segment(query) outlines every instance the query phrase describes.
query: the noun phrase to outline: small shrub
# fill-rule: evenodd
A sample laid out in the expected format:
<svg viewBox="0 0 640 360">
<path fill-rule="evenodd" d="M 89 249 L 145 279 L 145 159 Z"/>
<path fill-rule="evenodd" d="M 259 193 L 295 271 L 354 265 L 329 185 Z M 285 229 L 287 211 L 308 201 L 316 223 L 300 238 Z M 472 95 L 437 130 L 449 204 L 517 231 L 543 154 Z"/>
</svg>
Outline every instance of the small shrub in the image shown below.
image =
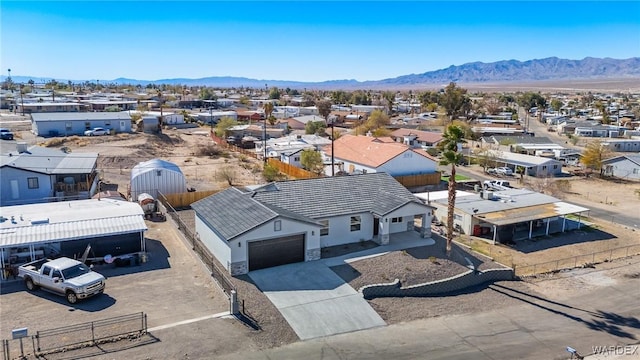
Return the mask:
<svg viewBox="0 0 640 360">
<path fill-rule="evenodd" d="M 197 155 L 202 156 L 207 156 L 213 158 L 223 155 L 223 151 L 213 144 L 209 144 L 207 145 L 203 145 L 198 148 L 196 152 Z"/>
<path fill-rule="evenodd" d="M 53 138 L 45 142 L 44 145 L 46 147 L 55 147 L 63 145 L 67 140 L 67 138 L 66 138 L 56 137 L 58 138 Z"/>
</svg>

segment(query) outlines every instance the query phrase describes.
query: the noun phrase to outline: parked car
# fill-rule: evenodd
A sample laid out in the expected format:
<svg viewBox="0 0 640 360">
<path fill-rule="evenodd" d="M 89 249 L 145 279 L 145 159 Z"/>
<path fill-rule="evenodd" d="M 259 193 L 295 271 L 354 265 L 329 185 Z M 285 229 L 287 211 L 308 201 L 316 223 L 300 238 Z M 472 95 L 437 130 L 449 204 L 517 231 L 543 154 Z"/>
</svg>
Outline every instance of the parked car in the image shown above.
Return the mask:
<svg viewBox="0 0 640 360">
<path fill-rule="evenodd" d="M 12 140 L 14 139 L 14 135 L 13 134 L 10 130 L 5 128 L 1 128 L 0 131 L 0 138 L 3 140 Z"/>
<path fill-rule="evenodd" d="M 87 129 L 84 133 L 85 136 L 99 136 L 108 135 L 109 133 L 109 129 L 101 128 L 102 127 L 98 127 L 88 130 Z"/>
<path fill-rule="evenodd" d="M 497 173 L 496 168 L 489 168 L 485 171 L 489 174 L 496 175 Z"/>
<path fill-rule="evenodd" d="M 91 268 L 83 263 L 73 259 L 63 257 L 54 260 L 44 259 L 34 261 L 23 265 L 18 268 L 18 276 L 24 280 L 26 286 L 29 291 L 34 291 L 41 287 L 45 290 L 65 296 L 68 303 L 75 304 L 78 300 L 102 293 L 105 288 L 105 280 L 104 276 L 91 270 Z"/>
<path fill-rule="evenodd" d="M 496 168 L 496 174 L 501 175 L 506 175 L 508 176 L 513 175 L 513 171 L 511 168 L 507 167 L 500 167 Z"/>
</svg>

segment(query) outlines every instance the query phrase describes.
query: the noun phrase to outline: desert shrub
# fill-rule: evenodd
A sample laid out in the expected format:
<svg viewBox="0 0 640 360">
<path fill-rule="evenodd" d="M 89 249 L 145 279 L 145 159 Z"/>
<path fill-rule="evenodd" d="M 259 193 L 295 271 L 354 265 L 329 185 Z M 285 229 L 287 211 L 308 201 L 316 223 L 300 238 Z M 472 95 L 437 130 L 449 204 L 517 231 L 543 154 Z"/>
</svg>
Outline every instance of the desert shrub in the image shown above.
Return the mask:
<svg viewBox="0 0 640 360">
<path fill-rule="evenodd" d="M 221 156 L 225 153 L 224 152 L 214 144 L 206 144 L 208 145 L 203 145 L 198 148 L 196 152 L 197 155 L 202 156 L 208 156 L 213 158 Z"/>
<path fill-rule="evenodd" d="M 233 168 L 229 166 L 225 167 L 223 167 L 218 173 L 217 171 L 217 176 L 219 180 L 227 182 L 229 186 L 233 186 L 233 182 L 235 181 L 237 175 Z"/>
<path fill-rule="evenodd" d="M 267 164 L 264 166 L 263 175 L 265 179 L 265 180 L 270 182 L 272 181 L 276 181 L 280 180 L 284 178 L 284 175 L 279 172 L 277 168 L 271 165 Z"/>
<path fill-rule="evenodd" d="M 56 137 L 58 138 L 53 138 L 45 142 L 44 145 L 46 147 L 54 147 L 63 145 L 67 140 L 67 138 L 66 138 Z"/>
</svg>

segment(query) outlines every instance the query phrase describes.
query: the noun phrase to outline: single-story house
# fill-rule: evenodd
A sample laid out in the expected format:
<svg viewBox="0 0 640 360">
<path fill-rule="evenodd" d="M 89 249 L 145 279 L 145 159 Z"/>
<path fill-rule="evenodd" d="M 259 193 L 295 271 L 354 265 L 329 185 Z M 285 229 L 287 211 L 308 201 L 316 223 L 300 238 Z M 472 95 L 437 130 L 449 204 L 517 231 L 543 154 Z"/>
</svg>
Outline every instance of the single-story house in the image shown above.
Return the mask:
<svg viewBox="0 0 640 360">
<path fill-rule="evenodd" d="M 79 112 L 82 106 L 80 103 L 74 102 L 32 102 L 26 103 L 18 102 L 16 106 L 18 110 L 15 112 L 29 114 L 37 113 L 72 112 Z"/>
<path fill-rule="evenodd" d="M 237 111 L 211 111 L 209 112 L 201 112 L 193 115 L 198 121 L 202 123 L 211 125 L 211 123 L 216 124 L 223 118 L 229 118 L 233 120 L 237 120 Z"/>
<path fill-rule="evenodd" d="M 115 256 L 142 252 L 146 251 L 144 232 L 148 229 L 145 223 L 143 210 L 137 203 L 111 199 L 87 199 L 82 200 L 2 207 L 0 219 L 0 267 L 5 270 L 8 266 L 11 270 L 24 263 L 46 257 L 65 256 L 73 258 L 81 257 L 87 246 L 91 246 L 88 258 L 99 258 L 109 255 Z M 3 271 L 3 279 L 8 274 Z"/>
<path fill-rule="evenodd" d="M 396 141 L 412 147 L 417 148 L 421 147 L 424 149 L 436 146 L 442 139 L 442 132 L 434 132 L 417 130 L 411 129 L 401 128 L 394 131 L 389 136 Z"/>
<path fill-rule="evenodd" d="M 607 146 L 611 151 L 618 152 L 636 152 L 634 153 L 640 152 L 640 139 L 607 139 L 602 141 L 602 145 Z"/>
<path fill-rule="evenodd" d="M 493 150 L 489 150 L 492 158 L 495 158 L 496 162 L 512 169 L 515 174 L 516 172 L 516 167 L 524 167 L 526 170 L 526 175 L 536 177 L 556 176 L 562 173 L 562 162 L 553 158 L 538 156 L 534 156 L 523 154 L 497 151 Z"/>
<path fill-rule="evenodd" d="M 257 122 L 262 120 L 265 114 L 257 111 L 243 110 L 238 110 L 237 113 L 237 120 L 242 121 Z"/>
<path fill-rule="evenodd" d="M 624 155 L 615 157 L 602 161 L 603 173 L 606 176 L 610 176 L 623 179 L 636 180 L 640 180 L 640 154 L 636 154 L 632 155 Z"/>
<path fill-rule="evenodd" d="M 128 112 L 58 112 L 54 113 L 31 113 L 32 132 L 38 136 L 60 136 L 83 135 L 85 131 L 97 127 L 109 129 L 117 133 L 127 133 L 132 131 L 131 117 Z"/>
<path fill-rule="evenodd" d="M 332 142 L 327 138 L 314 135 L 304 135 L 292 135 L 275 138 L 270 139 L 266 141 L 267 151 L 267 157 L 272 158 L 277 158 L 282 162 L 298 167 L 301 167 L 300 158 L 301 151 L 305 149 L 311 149 L 319 151 L 325 146 Z M 264 149 L 263 151 L 264 142 L 258 141 L 255 144 L 255 150 L 258 155 L 264 156 Z"/>
<path fill-rule="evenodd" d="M 137 107 L 137 101 L 129 100 L 102 99 L 101 99 L 91 99 L 87 100 L 81 100 L 81 103 L 88 105 L 90 111 L 105 111 L 108 109 L 116 107 L 122 111 L 135 110 Z"/>
<path fill-rule="evenodd" d="M 82 153 L 78 152 L 68 153 L 60 150 L 34 146 L 28 147 L 26 143 L 17 143 L 16 149 L 0 155 L 0 206 L 39 203 L 69 199 L 87 199 L 96 192 L 98 181 L 97 171 L 96 170 L 98 153 Z"/>
<path fill-rule="evenodd" d="M 432 208 L 424 204 L 388 174 L 376 173 L 354 176 L 330 177 L 269 183 L 263 186 L 248 188 L 230 188 L 193 203 L 192 207 L 195 211 L 195 234 L 232 275 L 241 275 L 253 270 L 291 263 L 321 259 L 321 248 L 369 240 L 373 240 L 382 245 L 388 244 L 394 234 L 414 231 L 414 217 L 422 218 L 421 236 L 430 237 Z"/>
<path fill-rule="evenodd" d="M 436 173 L 437 167 L 437 161 L 424 151 L 412 148 L 407 145 L 399 143 L 388 137 L 380 138 L 369 136 L 357 136 L 345 134 L 336 139 L 333 144 L 335 164 L 343 164 L 342 171 L 352 174 L 357 173 L 365 173 L 384 172 L 394 176 L 399 176 Z M 331 144 L 323 148 L 325 161 L 331 162 Z M 327 174 L 331 174 L 331 164 L 326 170 Z"/>
<path fill-rule="evenodd" d="M 457 191 L 454 213 L 454 228 L 461 233 L 485 237 L 492 240 L 504 243 L 536 237 L 578 228 L 581 226 L 580 216 L 577 221 L 568 219 L 567 215 L 581 215 L 590 209 L 564 202 L 551 196 L 524 189 L 510 189 L 498 192 L 486 191 L 476 193 Z M 447 223 L 448 199 L 448 191 L 438 191 L 436 192 L 415 194 L 420 198 L 435 208 L 434 216 L 443 223 Z"/>
</svg>

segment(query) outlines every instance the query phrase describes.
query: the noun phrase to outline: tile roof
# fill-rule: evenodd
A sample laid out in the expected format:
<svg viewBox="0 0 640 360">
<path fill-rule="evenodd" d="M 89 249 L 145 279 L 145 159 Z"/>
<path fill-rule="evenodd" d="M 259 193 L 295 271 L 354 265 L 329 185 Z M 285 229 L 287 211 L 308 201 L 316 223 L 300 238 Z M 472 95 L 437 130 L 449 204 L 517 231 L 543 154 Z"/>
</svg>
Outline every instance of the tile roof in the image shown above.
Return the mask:
<svg viewBox="0 0 640 360">
<path fill-rule="evenodd" d="M 367 136 L 357 136 L 345 134 L 336 139 L 333 145 L 335 150 L 335 158 L 377 168 L 396 157 L 407 151 L 410 151 L 429 159 L 434 159 L 424 151 L 411 149 L 406 145 L 393 141 L 390 137 L 378 138 Z M 329 157 L 331 154 L 331 146 L 328 146 L 323 149 Z"/>
<path fill-rule="evenodd" d="M 424 204 L 410 192 L 389 175 L 385 173 L 372 173 L 360 175 L 275 182 L 266 186 L 252 188 L 253 190 L 231 188 L 198 201 L 191 206 L 201 218 L 227 240 L 237 236 L 276 217 L 281 216 L 317 225 L 317 220 L 331 217 L 370 212 L 382 216 L 408 203 Z"/>
</svg>

